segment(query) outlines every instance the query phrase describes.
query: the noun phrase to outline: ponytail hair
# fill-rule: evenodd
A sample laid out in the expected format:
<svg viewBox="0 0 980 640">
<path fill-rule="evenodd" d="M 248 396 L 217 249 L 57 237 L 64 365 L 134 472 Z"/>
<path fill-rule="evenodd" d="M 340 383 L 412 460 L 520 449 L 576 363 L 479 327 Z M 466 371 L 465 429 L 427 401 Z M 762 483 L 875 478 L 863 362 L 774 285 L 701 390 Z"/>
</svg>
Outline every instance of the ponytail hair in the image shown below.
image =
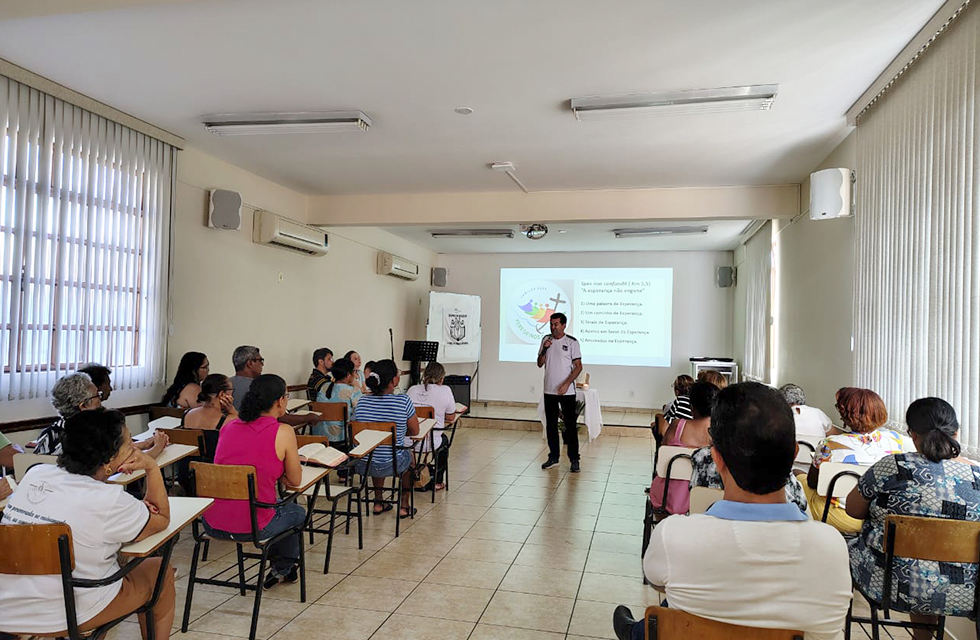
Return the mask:
<svg viewBox="0 0 980 640">
<path fill-rule="evenodd" d="M 376 362 L 371 370 L 371 374 L 367 376 L 365 383 L 371 391 L 373 395 L 381 395 L 387 389 L 399 372 L 397 367 L 393 360 L 385 359 Z"/>
<path fill-rule="evenodd" d="M 347 358 L 340 358 L 335 361 L 330 371 L 332 379 L 327 389 L 326 394 L 328 398 L 332 395 L 332 392 L 337 381 L 346 378 L 354 372 L 355 368 L 353 362 Z"/>
<path fill-rule="evenodd" d="M 427 391 L 428 384 L 441 384 L 446 374 L 444 366 L 437 362 L 433 361 L 428 363 L 422 376 L 422 381 L 425 386 L 425 390 Z"/>
<path fill-rule="evenodd" d="M 223 374 L 209 374 L 201 383 L 201 391 L 197 397 L 198 402 L 203 404 L 209 402 L 211 398 L 216 396 L 225 389 L 228 383 L 228 377 Z"/>
<path fill-rule="evenodd" d="M 955 411 L 951 405 L 941 398 L 929 397 L 914 401 L 909 407 L 906 414 L 906 422 L 910 431 L 920 436 L 919 452 L 931 461 L 936 462 L 957 457 L 961 454 L 961 444 L 955 439 L 960 427 Z"/>
<path fill-rule="evenodd" d="M 287 392 L 286 384 L 282 378 L 274 374 L 263 374 L 254 379 L 248 391 L 243 398 L 239 412 L 240 419 L 244 422 L 251 422 L 256 420 L 264 413 L 270 410 Z"/>
</svg>

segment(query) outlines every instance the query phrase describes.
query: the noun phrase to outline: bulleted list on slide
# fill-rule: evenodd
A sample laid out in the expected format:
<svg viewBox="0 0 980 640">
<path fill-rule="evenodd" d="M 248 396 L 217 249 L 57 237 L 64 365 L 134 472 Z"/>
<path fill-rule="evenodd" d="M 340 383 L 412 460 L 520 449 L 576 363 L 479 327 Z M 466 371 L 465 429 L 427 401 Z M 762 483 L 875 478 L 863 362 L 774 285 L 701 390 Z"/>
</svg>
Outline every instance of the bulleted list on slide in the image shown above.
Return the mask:
<svg viewBox="0 0 980 640">
<path fill-rule="evenodd" d="M 553 313 L 563 312 L 569 319 L 566 331 L 579 340 L 584 360 L 592 364 L 647 366 L 670 366 L 672 268 L 624 269 L 549 268 L 544 269 L 501 269 L 499 358 L 503 361 L 534 362 L 541 339 L 550 333 L 550 320 Z"/>
</svg>

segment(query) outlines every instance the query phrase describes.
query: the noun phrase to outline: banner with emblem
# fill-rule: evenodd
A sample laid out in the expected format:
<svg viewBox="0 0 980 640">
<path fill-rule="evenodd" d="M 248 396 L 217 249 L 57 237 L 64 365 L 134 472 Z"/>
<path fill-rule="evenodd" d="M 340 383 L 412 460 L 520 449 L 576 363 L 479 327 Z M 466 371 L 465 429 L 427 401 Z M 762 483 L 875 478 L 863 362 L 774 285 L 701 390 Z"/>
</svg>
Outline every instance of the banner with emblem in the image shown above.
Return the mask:
<svg viewBox="0 0 980 640">
<path fill-rule="evenodd" d="M 439 342 L 438 361 L 445 363 L 474 363 L 479 361 L 481 341 L 481 300 L 479 296 L 438 292 L 430 292 L 429 316 L 427 332 L 427 340 Z"/>
</svg>

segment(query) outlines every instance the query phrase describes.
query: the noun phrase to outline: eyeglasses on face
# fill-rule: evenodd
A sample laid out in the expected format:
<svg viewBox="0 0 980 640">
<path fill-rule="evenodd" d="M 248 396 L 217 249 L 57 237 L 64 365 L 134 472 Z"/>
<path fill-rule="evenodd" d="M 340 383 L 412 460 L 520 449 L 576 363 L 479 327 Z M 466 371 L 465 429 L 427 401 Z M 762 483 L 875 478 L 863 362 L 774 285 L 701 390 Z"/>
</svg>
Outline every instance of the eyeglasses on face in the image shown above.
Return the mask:
<svg viewBox="0 0 980 640">
<path fill-rule="evenodd" d="M 256 357 L 258 358 L 253 358 L 249 360 L 252 362 L 258 362 L 262 364 L 264 364 L 265 361 L 263 357 Z"/>
</svg>

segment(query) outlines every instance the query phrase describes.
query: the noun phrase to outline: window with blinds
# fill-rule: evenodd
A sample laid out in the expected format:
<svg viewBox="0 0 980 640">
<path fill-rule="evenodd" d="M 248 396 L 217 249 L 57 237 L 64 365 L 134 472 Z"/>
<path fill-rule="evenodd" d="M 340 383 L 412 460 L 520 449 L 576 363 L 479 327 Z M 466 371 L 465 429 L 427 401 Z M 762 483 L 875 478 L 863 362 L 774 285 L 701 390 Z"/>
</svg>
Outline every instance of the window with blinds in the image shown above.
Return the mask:
<svg viewBox="0 0 980 640">
<path fill-rule="evenodd" d="M 0 296 L 0 364 L 0 400 L 17 400 L 45 395 L 57 378 L 88 362 L 98 362 L 112 368 L 114 388 L 129 389 L 156 383 L 163 375 L 166 330 L 171 198 L 175 148 L 9 79 L 0 76 Z"/>
</svg>

